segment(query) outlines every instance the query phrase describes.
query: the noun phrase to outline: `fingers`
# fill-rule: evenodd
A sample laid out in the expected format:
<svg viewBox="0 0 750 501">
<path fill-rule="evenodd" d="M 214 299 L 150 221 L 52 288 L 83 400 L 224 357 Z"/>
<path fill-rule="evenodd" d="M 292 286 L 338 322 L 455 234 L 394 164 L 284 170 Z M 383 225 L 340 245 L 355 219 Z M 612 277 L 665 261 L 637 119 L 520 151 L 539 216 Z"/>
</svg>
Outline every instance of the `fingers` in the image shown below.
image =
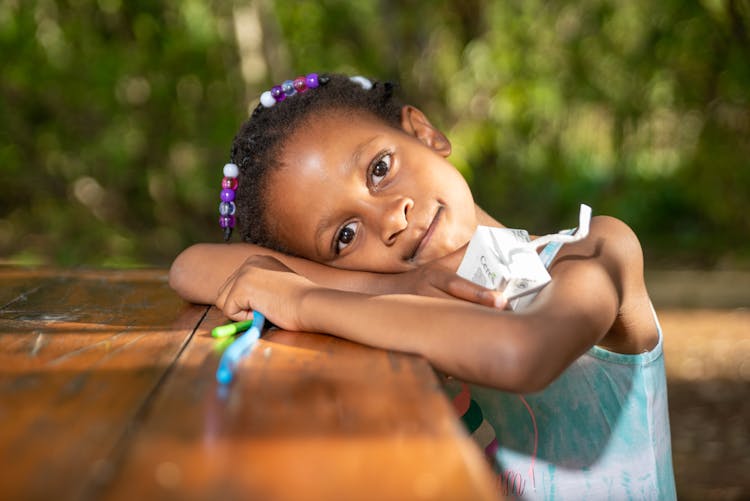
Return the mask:
<svg viewBox="0 0 750 501">
<path fill-rule="evenodd" d="M 496 292 L 495 295 L 494 303 L 494 307 L 498 309 L 504 309 L 508 308 L 509 304 L 507 300 L 502 294 L 503 293 Z"/>
<path fill-rule="evenodd" d="M 486 306 L 501 309 L 507 307 L 507 302 L 501 292 L 485 288 L 456 275 L 455 277 L 451 277 L 446 285 L 445 291 L 454 297 Z"/>
<path fill-rule="evenodd" d="M 227 316 L 235 320 L 244 320 L 253 314 L 248 300 L 243 301 L 238 299 L 246 295 L 241 294 L 242 288 L 242 277 L 252 271 L 253 267 L 265 267 L 269 269 L 283 269 L 284 265 L 272 257 L 259 255 L 255 255 L 250 257 L 237 269 L 227 278 L 217 292 L 217 296 L 215 304 Z"/>
<path fill-rule="evenodd" d="M 217 299 L 216 306 L 221 309 L 224 314 L 229 318 L 236 321 L 246 320 L 251 318 L 253 309 L 248 296 L 240 293 L 233 287 L 226 293 Z"/>
<path fill-rule="evenodd" d="M 501 292 L 483 287 L 461 277 L 443 264 L 443 262 L 425 265 L 418 271 L 417 293 L 434 296 L 448 296 L 494 308 L 503 309 L 507 307 L 507 302 Z"/>
<path fill-rule="evenodd" d="M 228 317 L 236 321 L 250 319 L 254 308 L 259 308 L 266 314 L 271 313 L 261 308 L 268 307 L 268 293 L 271 282 L 277 291 L 281 288 L 283 294 L 288 289 L 283 289 L 282 275 L 298 275 L 292 270 L 273 257 L 256 255 L 249 258 L 230 276 L 218 290 L 215 305 Z"/>
<path fill-rule="evenodd" d="M 252 315 L 252 309 L 247 296 L 241 293 L 242 285 L 238 279 L 241 274 L 239 269 L 232 274 L 219 289 L 215 305 L 229 318 L 233 320 L 238 321 L 249 319 Z"/>
</svg>

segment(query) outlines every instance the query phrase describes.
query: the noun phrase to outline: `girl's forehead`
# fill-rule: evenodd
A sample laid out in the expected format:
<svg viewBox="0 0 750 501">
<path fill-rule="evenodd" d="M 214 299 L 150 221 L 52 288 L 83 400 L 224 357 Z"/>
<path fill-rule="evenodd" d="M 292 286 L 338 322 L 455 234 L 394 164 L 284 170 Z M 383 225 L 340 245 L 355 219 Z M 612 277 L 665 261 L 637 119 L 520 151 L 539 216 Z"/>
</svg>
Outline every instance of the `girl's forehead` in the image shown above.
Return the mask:
<svg viewBox="0 0 750 501">
<path fill-rule="evenodd" d="M 335 135 L 340 140 L 357 133 L 374 129 L 387 129 L 391 131 L 400 131 L 401 129 L 368 111 L 341 107 L 336 107 L 308 114 L 297 126 L 290 135 L 290 140 L 297 136 L 317 138 L 328 133 Z"/>
<path fill-rule="evenodd" d="M 349 163 L 356 160 L 357 156 L 362 154 L 363 148 L 375 137 L 392 134 L 402 134 L 402 131 L 367 112 L 337 108 L 332 110 L 327 110 L 316 115 L 310 116 L 290 133 L 280 154 L 281 164 L 286 167 L 300 168 L 305 162 L 313 160 L 329 163 Z"/>
</svg>

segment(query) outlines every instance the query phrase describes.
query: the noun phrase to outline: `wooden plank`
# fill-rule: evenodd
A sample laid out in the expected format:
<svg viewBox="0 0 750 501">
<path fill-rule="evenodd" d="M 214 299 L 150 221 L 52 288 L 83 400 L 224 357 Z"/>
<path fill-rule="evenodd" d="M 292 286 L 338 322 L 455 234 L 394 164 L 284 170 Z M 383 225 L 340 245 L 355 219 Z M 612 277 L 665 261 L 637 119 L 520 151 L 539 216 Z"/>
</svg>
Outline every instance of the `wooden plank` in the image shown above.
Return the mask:
<svg viewBox="0 0 750 501">
<path fill-rule="evenodd" d="M 324 335 L 270 331 L 241 365 L 235 382 L 225 393 L 214 379 L 219 356 L 208 329 L 227 321 L 213 308 L 184 352 L 123 455 L 122 465 L 96 498 L 113 499 L 261 499 L 274 500 L 323 499 L 496 499 L 490 469 L 460 424 L 429 365 L 421 358 L 378 350 Z"/>
<path fill-rule="evenodd" d="M 76 499 L 109 467 L 111 454 L 187 341 L 207 308 L 187 305 L 170 290 L 163 270 L 117 271 L 69 271 L 2 268 L 0 272 L 0 289 L 4 290 L 0 312 L 0 465 L 0 492 L 4 499 Z"/>
</svg>

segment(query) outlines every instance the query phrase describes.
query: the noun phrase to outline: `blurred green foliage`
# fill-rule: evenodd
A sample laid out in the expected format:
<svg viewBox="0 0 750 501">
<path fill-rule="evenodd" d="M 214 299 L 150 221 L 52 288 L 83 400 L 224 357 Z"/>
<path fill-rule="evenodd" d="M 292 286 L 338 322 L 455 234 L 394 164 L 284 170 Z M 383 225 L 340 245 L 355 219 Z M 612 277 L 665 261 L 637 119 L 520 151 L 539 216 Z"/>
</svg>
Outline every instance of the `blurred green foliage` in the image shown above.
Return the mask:
<svg viewBox="0 0 750 501">
<path fill-rule="evenodd" d="M 185 246 L 196 241 L 221 240 L 215 219 L 220 173 L 234 133 L 263 90 L 283 79 L 313 71 L 342 71 L 398 81 L 406 99 L 423 109 L 454 143 L 453 161 L 469 180 L 481 206 L 507 224 L 543 233 L 574 224 L 580 201 L 627 221 L 640 235 L 650 262 L 663 266 L 746 266 L 750 260 L 750 2 L 746 0 L 650 1 L 583 0 L 550 2 L 539 0 L 405 0 L 236 1 L 186 0 L 0 0 L 0 256 L 12 261 L 121 266 L 145 264 L 166 265 Z"/>
</svg>

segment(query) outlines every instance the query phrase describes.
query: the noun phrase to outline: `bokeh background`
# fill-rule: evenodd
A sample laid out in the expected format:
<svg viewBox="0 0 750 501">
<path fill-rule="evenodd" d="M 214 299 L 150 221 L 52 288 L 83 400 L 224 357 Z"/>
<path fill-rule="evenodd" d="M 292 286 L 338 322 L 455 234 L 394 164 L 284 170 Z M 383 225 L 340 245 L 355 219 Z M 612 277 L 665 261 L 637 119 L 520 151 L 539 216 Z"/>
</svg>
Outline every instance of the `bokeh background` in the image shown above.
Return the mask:
<svg viewBox="0 0 750 501">
<path fill-rule="evenodd" d="M 750 257 L 750 6 L 747 0 L 648 0 L 500 1 L 478 0 L 245 1 L 175 0 L 0 0 L 0 256 L 17 261 L 71 265 L 165 265 L 190 242 L 221 239 L 215 222 L 220 171 L 234 133 L 263 90 L 280 81 L 312 71 L 344 71 L 400 82 L 402 96 L 424 109 L 455 143 L 454 161 L 472 185 L 480 204 L 507 224 L 547 232 L 575 222 L 579 201 L 629 222 L 643 240 L 649 262 L 667 266 L 748 268 Z"/>
<path fill-rule="evenodd" d="M 197 241 L 220 241 L 217 217 L 219 181 L 233 135 L 264 90 L 283 80 L 314 71 L 341 71 L 399 82 L 401 96 L 422 108 L 454 143 L 453 160 L 472 186 L 480 205 L 508 225 L 544 234 L 575 223 L 579 202 L 627 221 L 642 239 L 650 276 L 677 269 L 684 282 L 654 283 L 655 291 L 667 291 L 658 306 L 704 307 L 691 291 L 703 292 L 709 303 L 733 286 L 731 298 L 713 307 L 743 307 L 750 303 L 750 11 L 749 0 L 495 0 L 318 0 L 314 1 L 108 0 L 0 0 L 0 262 L 73 266 L 167 266 L 182 248 Z M 689 320 L 693 334 L 676 343 L 670 373 L 673 421 L 676 472 L 681 499 L 739 499 L 750 494 L 750 403 L 750 346 L 744 309 Z M 723 321 L 735 326 L 721 346 L 712 343 Z"/>
</svg>

